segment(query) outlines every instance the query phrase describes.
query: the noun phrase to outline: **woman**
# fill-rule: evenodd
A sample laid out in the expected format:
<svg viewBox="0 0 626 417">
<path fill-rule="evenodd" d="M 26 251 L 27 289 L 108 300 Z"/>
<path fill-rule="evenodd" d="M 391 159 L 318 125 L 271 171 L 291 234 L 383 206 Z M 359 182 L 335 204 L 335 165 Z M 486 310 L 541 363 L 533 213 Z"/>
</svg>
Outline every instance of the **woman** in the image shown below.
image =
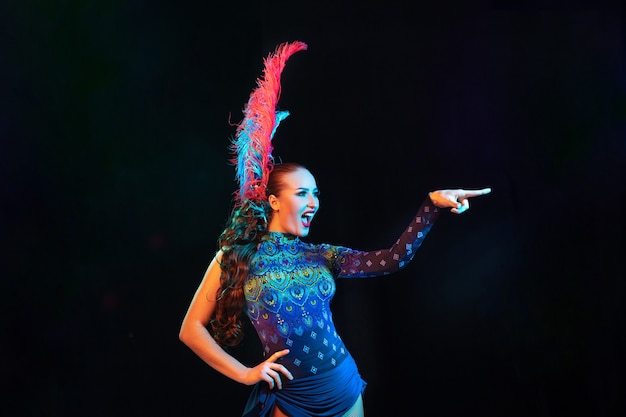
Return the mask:
<svg viewBox="0 0 626 417">
<path fill-rule="evenodd" d="M 379 276 L 398 271 L 409 263 L 439 214 L 439 208 L 450 208 L 453 213 L 460 214 L 469 208 L 469 198 L 489 193 L 491 189 L 471 190 L 442 190 L 431 192 L 413 220 L 391 248 L 377 251 L 362 251 L 326 244 L 310 244 L 299 240 L 308 235 L 311 222 L 319 208 L 319 193 L 315 179 L 308 169 L 296 163 L 273 164 L 269 142 L 281 117 L 280 113 L 253 110 L 258 101 L 273 110 L 276 102 L 254 94 L 267 87 L 266 81 L 273 85 L 270 96 L 277 100 L 280 72 L 289 54 L 304 48 L 303 44 L 282 44 L 266 61 L 265 79 L 259 82 L 259 88 L 252 94 L 234 144 L 240 190 L 227 225 L 217 242 L 219 248 L 194 296 L 180 329 L 179 338 L 211 367 L 237 382 L 254 387 L 244 411 L 243 416 L 291 417 L 330 416 L 363 417 L 364 413 L 362 395 L 366 386 L 351 355 L 335 329 L 330 306 L 335 290 L 335 279 Z M 228 347 L 237 345 L 243 336 L 240 318 L 244 311 L 254 326 L 263 347 L 265 360 L 254 367 L 245 366 L 228 352 Z M 266 114 L 275 114 L 275 119 L 261 129 Z M 253 137 L 260 132 L 261 139 Z"/>
</svg>

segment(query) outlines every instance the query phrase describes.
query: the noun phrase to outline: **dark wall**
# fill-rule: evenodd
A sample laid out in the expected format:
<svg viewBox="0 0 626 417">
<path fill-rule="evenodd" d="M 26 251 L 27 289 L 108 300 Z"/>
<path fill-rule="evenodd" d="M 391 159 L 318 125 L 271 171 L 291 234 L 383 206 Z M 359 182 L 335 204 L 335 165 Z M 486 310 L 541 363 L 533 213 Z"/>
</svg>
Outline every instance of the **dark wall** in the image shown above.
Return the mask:
<svg viewBox="0 0 626 417">
<path fill-rule="evenodd" d="M 2 292 L 2 375 L 5 406 L 25 416 L 239 415 L 251 388 L 236 384 L 209 368 L 178 340 L 178 328 L 190 300 L 212 256 L 236 186 L 226 147 L 266 57 L 280 41 L 304 40 L 310 48 L 291 57 L 285 69 L 280 107 L 291 112 L 274 137 L 275 158 L 301 161 L 314 172 L 322 192 L 321 208 L 308 241 L 334 243 L 365 250 L 391 246 L 431 189 L 493 187 L 492 195 L 471 200 L 472 210 L 460 216 L 444 213 L 408 268 L 387 278 L 340 282 L 333 306 L 338 328 L 368 383 L 365 399 L 367 416 L 611 416 L 624 411 L 624 311 L 626 171 L 626 90 L 625 13 L 620 2 L 490 1 L 423 6 L 407 1 L 204 2 L 200 1 L 4 1 L 0 6 L 0 211 Z M 254 364 L 261 356 L 253 332 L 235 352 L 244 362 Z"/>
</svg>

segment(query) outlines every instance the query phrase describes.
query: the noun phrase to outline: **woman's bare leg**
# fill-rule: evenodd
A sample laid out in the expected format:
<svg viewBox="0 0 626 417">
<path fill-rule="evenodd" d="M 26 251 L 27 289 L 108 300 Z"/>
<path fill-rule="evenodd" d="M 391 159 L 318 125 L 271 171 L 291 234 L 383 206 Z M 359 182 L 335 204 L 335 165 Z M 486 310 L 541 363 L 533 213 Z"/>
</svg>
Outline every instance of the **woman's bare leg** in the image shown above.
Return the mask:
<svg viewBox="0 0 626 417">
<path fill-rule="evenodd" d="M 287 414 L 283 413 L 283 412 L 279 407 L 275 405 L 272 411 L 271 417 L 289 417 Z"/>
<path fill-rule="evenodd" d="M 360 394 L 358 398 L 352 407 L 346 413 L 343 417 L 364 417 L 364 409 L 363 404 L 362 397 Z M 274 406 L 274 408 L 272 411 L 271 417 L 290 417 L 282 411 L 278 406 Z"/>
<path fill-rule="evenodd" d="M 360 394 L 357 400 L 354 404 L 343 417 L 364 417 L 364 409 L 363 404 L 362 397 Z"/>
</svg>

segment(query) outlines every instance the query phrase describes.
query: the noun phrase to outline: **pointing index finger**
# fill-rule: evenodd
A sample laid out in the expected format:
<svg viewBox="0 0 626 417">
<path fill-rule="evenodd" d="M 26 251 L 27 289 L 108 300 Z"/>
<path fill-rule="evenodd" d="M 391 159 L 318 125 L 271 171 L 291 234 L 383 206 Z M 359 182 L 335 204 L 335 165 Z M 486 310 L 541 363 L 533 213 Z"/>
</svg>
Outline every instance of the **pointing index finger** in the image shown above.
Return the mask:
<svg viewBox="0 0 626 417">
<path fill-rule="evenodd" d="M 488 194 L 491 192 L 491 188 L 482 188 L 484 189 L 474 190 L 464 190 L 464 196 L 465 198 L 479 196 Z"/>
</svg>

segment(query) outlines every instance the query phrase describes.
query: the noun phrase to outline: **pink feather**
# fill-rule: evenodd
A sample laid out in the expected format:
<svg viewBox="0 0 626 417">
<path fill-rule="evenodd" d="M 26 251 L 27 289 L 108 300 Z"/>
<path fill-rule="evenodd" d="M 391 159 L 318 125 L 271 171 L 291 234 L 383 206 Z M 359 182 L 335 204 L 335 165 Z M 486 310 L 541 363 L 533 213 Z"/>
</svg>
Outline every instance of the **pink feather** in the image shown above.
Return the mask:
<svg viewBox="0 0 626 417">
<path fill-rule="evenodd" d="M 264 61 L 264 68 L 263 75 L 257 81 L 257 87 L 251 94 L 243 111 L 244 119 L 238 125 L 235 137 L 232 141 L 230 149 L 233 156 L 230 161 L 236 168 L 236 178 L 239 184 L 239 189 L 235 196 L 236 204 L 240 205 L 246 200 L 259 201 L 265 199 L 265 189 L 268 177 L 275 164 L 272 155 L 273 147 L 271 142 L 274 133 L 281 120 L 288 116 L 288 112 L 275 112 L 281 91 L 281 75 L 287 60 L 296 52 L 307 49 L 307 44 L 297 41 L 292 43 L 281 43 Z"/>
</svg>

